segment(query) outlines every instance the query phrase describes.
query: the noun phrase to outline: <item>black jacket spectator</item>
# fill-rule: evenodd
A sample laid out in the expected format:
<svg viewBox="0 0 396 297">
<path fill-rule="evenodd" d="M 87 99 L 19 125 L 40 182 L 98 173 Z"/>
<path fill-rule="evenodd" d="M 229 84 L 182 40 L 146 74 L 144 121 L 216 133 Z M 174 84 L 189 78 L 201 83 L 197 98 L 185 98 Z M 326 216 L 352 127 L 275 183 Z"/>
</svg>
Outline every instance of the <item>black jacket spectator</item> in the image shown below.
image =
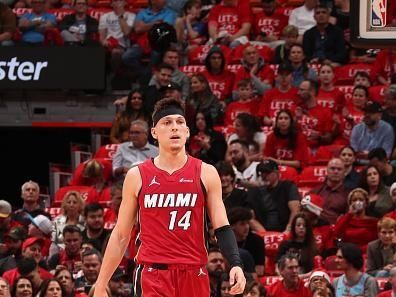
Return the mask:
<svg viewBox="0 0 396 297">
<path fill-rule="evenodd" d="M 85 38 L 84 44 L 99 44 L 97 38 L 98 40 L 98 21 L 90 16 L 86 15 L 85 23 L 86 27 Z M 65 30 L 69 30 L 69 28 L 75 25 L 77 21 L 76 20 L 76 15 L 74 14 L 69 14 L 71 15 L 66 15 L 61 21 L 59 24 L 59 29 L 60 31 Z"/>
<path fill-rule="evenodd" d="M 304 33 L 303 40 L 303 46 L 304 52 L 306 56 L 309 61 L 315 58 L 319 58 L 319 60 L 323 60 L 327 59 L 333 62 L 342 64 L 345 63 L 346 55 L 346 49 L 342 30 L 339 28 L 331 24 L 328 24 L 323 35 L 321 34 L 316 26 L 308 30 Z"/>
</svg>

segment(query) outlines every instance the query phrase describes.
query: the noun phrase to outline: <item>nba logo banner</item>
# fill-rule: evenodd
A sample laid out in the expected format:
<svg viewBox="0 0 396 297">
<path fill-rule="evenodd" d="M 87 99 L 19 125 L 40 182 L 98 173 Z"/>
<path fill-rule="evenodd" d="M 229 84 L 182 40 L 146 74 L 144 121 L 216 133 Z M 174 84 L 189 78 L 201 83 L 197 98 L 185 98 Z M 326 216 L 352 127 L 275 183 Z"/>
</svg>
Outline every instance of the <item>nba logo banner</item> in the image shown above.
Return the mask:
<svg viewBox="0 0 396 297">
<path fill-rule="evenodd" d="M 380 28 L 381 27 L 385 27 L 386 25 L 386 16 L 387 0 L 370 0 L 371 2 L 371 26 L 374 27 Z"/>
</svg>

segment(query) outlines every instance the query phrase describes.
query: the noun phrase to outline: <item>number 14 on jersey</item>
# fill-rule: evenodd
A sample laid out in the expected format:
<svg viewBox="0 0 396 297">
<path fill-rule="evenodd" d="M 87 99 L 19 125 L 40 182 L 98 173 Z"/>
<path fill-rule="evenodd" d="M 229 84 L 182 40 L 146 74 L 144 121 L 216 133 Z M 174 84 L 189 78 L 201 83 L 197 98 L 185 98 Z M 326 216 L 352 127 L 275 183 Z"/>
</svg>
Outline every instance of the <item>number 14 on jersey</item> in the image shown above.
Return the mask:
<svg viewBox="0 0 396 297">
<path fill-rule="evenodd" d="M 179 212 L 180 211 L 174 210 L 176 211 L 171 211 L 170 214 L 169 230 L 173 230 L 176 228 L 174 227 L 179 227 L 183 229 L 184 230 L 188 230 L 191 224 L 190 225 L 191 212 L 193 211 L 187 211 L 177 222 L 177 216 Z"/>
</svg>

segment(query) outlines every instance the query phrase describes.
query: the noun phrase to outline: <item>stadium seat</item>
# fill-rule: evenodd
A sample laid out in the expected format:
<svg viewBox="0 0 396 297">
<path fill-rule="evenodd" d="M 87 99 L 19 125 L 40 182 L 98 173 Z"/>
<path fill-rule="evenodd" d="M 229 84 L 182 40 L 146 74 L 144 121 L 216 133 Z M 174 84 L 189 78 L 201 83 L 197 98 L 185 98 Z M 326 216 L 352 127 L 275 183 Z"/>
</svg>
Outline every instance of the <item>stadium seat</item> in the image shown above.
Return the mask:
<svg viewBox="0 0 396 297">
<path fill-rule="evenodd" d="M 283 180 L 288 180 L 293 181 L 295 182 L 297 180 L 298 176 L 297 170 L 295 168 L 288 166 L 279 166 L 280 179 Z"/>
<path fill-rule="evenodd" d="M 328 271 L 329 276 L 333 278 L 336 277 L 341 276 L 339 275 L 343 274 L 343 271 L 338 269 L 338 265 L 336 263 L 336 256 L 334 255 L 330 256 L 328 256 L 324 261 L 324 269 Z"/>
<path fill-rule="evenodd" d="M 309 186 L 312 187 L 317 185 L 321 183 L 325 180 L 327 173 L 327 167 L 325 166 L 309 166 L 305 168 L 304 168 L 298 178 L 298 183 L 297 183 L 299 187 L 305 186 Z"/>
<path fill-rule="evenodd" d="M 359 71 L 363 71 L 368 73 L 369 74 L 371 73 L 372 69 L 372 65 L 360 63 L 361 64 L 349 64 L 344 66 L 336 67 L 335 70 L 335 84 L 339 85 L 346 84 L 353 84 L 354 75 Z"/>
<path fill-rule="evenodd" d="M 389 278 L 385 277 L 377 277 L 379 278 L 375 278 L 377 282 L 378 286 L 381 291 L 384 290 L 385 285 L 389 280 Z"/>
<path fill-rule="evenodd" d="M 265 246 L 265 257 L 266 255 L 265 264 L 265 274 L 270 275 L 274 275 L 275 273 L 275 259 L 280 243 L 286 239 L 287 239 L 288 235 L 287 233 L 283 233 L 274 231 L 262 231 L 255 233 L 258 235 L 262 237 L 263 237 Z"/>
<path fill-rule="evenodd" d="M 52 219 L 53 219 L 59 215 L 60 215 L 61 211 L 61 208 L 59 207 L 49 207 L 45 209 L 46 212 L 50 214 Z"/>
<path fill-rule="evenodd" d="M 119 144 L 107 144 L 102 146 L 95 152 L 94 157 L 95 159 L 100 158 L 107 160 L 112 160 L 116 151 L 117 151 Z"/>
<path fill-rule="evenodd" d="M 109 186 L 105 188 L 100 192 L 98 193 L 97 198 L 97 202 L 101 204 L 104 207 L 108 207 L 110 206 L 111 198 L 111 187 Z"/>
<path fill-rule="evenodd" d="M 71 179 L 69 183 L 71 185 L 75 185 L 92 186 L 96 181 L 93 180 L 84 176 L 84 170 L 86 163 L 90 160 L 88 160 L 84 162 L 79 164 L 74 171 Z M 112 165 L 112 160 L 100 158 L 96 158 L 92 159 L 97 161 L 101 164 L 103 171 L 103 177 L 105 182 L 109 182 L 113 179 L 112 172 L 113 172 Z"/>
<path fill-rule="evenodd" d="M 213 129 L 218 132 L 222 133 L 226 140 L 232 133 L 234 133 L 235 130 L 233 126 L 214 126 Z"/>
<path fill-rule="evenodd" d="M 55 197 L 52 206 L 60 206 L 66 193 L 70 191 L 78 191 L 86 203 L 96 202 L 98 194 L 95 188 L 87 186 L 65 186 L 65 187 L 58 188 L 60 189 L 56 192 Z"/>
<path fill-rule="evenodd" d="M 386 88 L 386 86 L 382 85 L 378 85 L 369 88 L 369 98 L 370 98 L 375 101 L 379 102 L 380 104 L 384 104 L 384 92 Z"/>
<path fill-rule="evenodd" d="M 264 276 L 260 278 L 259 277 L 259 282 L 265 287 L 270 285 L 283 278 L 279 276 Z"/>
<path fill-rule="evenodd" d="M 305 186 L 303 187 L 299 186 L 298 189 L 298 191 L 301 196 L 302 197 L 303 197 L 307 194 L 311 192 L 312 188 L 313 187 L 309 187 Z"/>
<path fill-rule="evenodd" d="M 320 146 L 317 151 L 315 155 L 311 157 L 310 165 L 327 165 L 328 161 L 332 158 L 337 156 L 343 145 L 339 145 L 335 144 L 334 145 Z"/>
</svg>

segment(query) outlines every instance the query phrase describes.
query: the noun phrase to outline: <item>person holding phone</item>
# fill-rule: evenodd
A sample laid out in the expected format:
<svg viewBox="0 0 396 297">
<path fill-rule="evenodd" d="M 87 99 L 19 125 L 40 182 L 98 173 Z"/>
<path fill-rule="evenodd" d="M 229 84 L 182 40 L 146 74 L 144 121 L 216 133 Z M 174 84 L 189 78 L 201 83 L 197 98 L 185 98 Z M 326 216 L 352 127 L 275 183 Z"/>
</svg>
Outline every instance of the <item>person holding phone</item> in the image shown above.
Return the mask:
<svg viewBox="0 0 396 297">
<path fill-rule="evenodd" d="M 363 253 L 366 253 L 367 244 L 371 241 L 377 239 L 377 218 L 371 217 L 366 214 L 366 208 L 369 201 L 367 192 L 361 188 L 356 188 L 349 193 L 347 201 L 348 205 L 348 211 L 344 216 L 339 217 L 335 225 L 335 231 L 336 237 L 340 238 L 343 241 L 353 243 L 357 245 L 361 248 Z"/>
</svg>

